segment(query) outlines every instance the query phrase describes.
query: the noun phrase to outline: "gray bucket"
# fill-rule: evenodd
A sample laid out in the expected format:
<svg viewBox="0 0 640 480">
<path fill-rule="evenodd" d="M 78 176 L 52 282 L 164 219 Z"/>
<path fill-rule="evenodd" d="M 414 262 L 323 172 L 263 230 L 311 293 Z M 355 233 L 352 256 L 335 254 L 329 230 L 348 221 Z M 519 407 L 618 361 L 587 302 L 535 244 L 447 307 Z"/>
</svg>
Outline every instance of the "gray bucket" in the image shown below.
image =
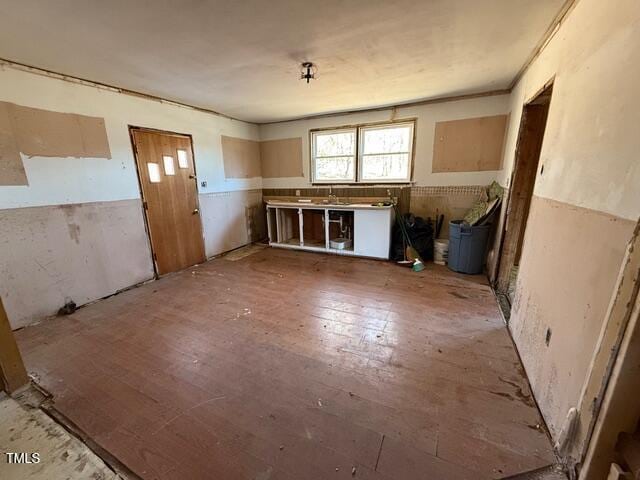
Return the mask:
<svg viewBox="0 0 640 480">
<path fill-rule="evenodd" d="M 476 274 L 481 273 L 483 269 L 488 238 L 490 229 L 490 225 L 475 226 L 462 225 L 462 220 L 455 220 L 450 222 L 449 227 L 449 238 L 448 266 L 452 270 L 458 272 L 470 274 Z"/>
</svg>

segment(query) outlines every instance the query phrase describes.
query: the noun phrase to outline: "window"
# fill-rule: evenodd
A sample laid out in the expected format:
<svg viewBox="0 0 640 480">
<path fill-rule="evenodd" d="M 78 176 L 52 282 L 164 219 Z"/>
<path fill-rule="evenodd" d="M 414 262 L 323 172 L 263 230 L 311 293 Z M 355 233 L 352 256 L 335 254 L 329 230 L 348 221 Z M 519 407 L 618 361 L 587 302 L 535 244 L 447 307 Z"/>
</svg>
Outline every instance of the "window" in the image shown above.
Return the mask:
<svg viewBox="0 0 640 480">
<path fill-rule="evenodd" d="M 151 162 L 147 163 L 149 178 L 150 183 L 160 183 L 161 179 L 159 164 L 157 163 L 156 163 Z"/>
<path fill-rule="evenodd" d="M 312 183 L 396 183 L 409 182 L 411 178 L 411 165 L 413 153 L 414 121 L 405 121 L 386 124 L 362 125 L 356 128 L 346 128 L 333 130 L 311 131 L 312 155 Z"/>
<path fill-rule="evenodd" d="M 410 182 L 411 170 L 411 163 L 413 136 L 413 123 L 405 123 L 380 126 L 360 127 L 359 132 L 360 139 L 359 158 L 359 181 L 364 182 L 374 183 L 395 182 Z"/>
<path fill-rule="evenodd" d="M 341 129 L 343 130 L 320 131 L 312 132 L 312 181 L 315 183 L 329 183 L 346 182 L 350 183 L 356 181 L 356 129 Z"/>
<path fill-rule="evenodd" d="M 180 169 L 186 169 L 189 167 L 188 160 L 188 156 L 187 151 L 182 149 L 178 149 L 177 151 L 178 165 Z"/>
<path fill-rule="evenodd" d="M 174 160 L 172 156 L 163 156 L 163 161 L 165 173 L 165 175 L 175 175 L 175 173 Z"/>
</svg>

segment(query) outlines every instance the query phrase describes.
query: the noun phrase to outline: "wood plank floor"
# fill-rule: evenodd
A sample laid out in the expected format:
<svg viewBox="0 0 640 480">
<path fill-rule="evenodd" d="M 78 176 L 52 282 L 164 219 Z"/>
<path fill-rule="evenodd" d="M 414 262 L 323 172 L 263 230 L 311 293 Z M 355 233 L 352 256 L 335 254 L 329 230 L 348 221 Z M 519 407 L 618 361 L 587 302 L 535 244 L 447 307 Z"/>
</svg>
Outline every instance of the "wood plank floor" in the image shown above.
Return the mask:
<svg viewBox="0 0 640 480">
<path fill-rule="evenodd" d="M 268 248 L 237 261 L 218 259 L 87 306 L 70 316 L 55 318 L 16 332 L 28 369 L 52 395 L 56 409 L 143 479 L 468 479 L 497 478 L 548 465 L 555 460 L 518 359 L 490 289 L 482 277 L 459 275 L 431 264 L 421 274 L 384 262 Z"/>
</svg>

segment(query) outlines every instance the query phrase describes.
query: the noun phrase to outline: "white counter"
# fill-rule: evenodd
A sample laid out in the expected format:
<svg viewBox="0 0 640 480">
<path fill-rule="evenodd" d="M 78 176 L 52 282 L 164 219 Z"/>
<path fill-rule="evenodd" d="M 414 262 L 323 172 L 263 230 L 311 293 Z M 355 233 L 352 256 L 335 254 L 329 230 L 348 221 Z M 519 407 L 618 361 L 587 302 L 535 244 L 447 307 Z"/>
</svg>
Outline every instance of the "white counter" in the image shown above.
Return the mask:
<svg viewBox="0 0 640 480">
<path fill-rule="evenodd" d="M 392 209 L 392 205 L 384 206 L 373 205 L 368 203 L 353 203 L 345 204 L 341 203 L 333 204 L 326 203 L 300 202 L 280 201 L 270 200 L 266 202 L 267 206 L 278 207 L 293 207 L 297 208 L 320 209 L 343 210 L 358 210 L 362 209 L 369 210 L 377 210 Z"/>
<path fill-rule="evenodd" d="M 270 245 L 276 247 L 385 259 L 389 259 L 389 254 L 394 211 L 392 206 L 379 206 L 368 204 L 338 204 L 280 201 L 267 201 L 267 222 Z M 330 240 L 341 234 L 336 232 L 337 226 L 332 229 L 331 224 L 338 224 L 341 216 L 343 221 L 342 225 L 348 226 L 352 245 L 345 249 L 330 248 Z M 305 227 L 305 216 L 309 224 Z M 317 234 L 323 232 L 322 238 Z M 320 221 L 322 225 L 318 229 Z"/>
</svg>

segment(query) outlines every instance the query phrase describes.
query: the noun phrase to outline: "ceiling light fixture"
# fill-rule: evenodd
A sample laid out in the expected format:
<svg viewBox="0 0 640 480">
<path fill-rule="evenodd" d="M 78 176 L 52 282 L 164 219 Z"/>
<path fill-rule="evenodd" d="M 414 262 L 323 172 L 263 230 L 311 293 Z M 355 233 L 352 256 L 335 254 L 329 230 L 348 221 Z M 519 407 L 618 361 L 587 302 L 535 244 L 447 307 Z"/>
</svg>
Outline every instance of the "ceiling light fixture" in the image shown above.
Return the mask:
<svg viewBox="0 0 640 480">
<path fill-rule="evenodd" d="M 305 62 L 301 64 L 301 75 L 299 79 L 306 80 L 307 85 L 311 79 L 315 79 L 317 71 L 317 66 L 310 62 Z"/>
</svg>

